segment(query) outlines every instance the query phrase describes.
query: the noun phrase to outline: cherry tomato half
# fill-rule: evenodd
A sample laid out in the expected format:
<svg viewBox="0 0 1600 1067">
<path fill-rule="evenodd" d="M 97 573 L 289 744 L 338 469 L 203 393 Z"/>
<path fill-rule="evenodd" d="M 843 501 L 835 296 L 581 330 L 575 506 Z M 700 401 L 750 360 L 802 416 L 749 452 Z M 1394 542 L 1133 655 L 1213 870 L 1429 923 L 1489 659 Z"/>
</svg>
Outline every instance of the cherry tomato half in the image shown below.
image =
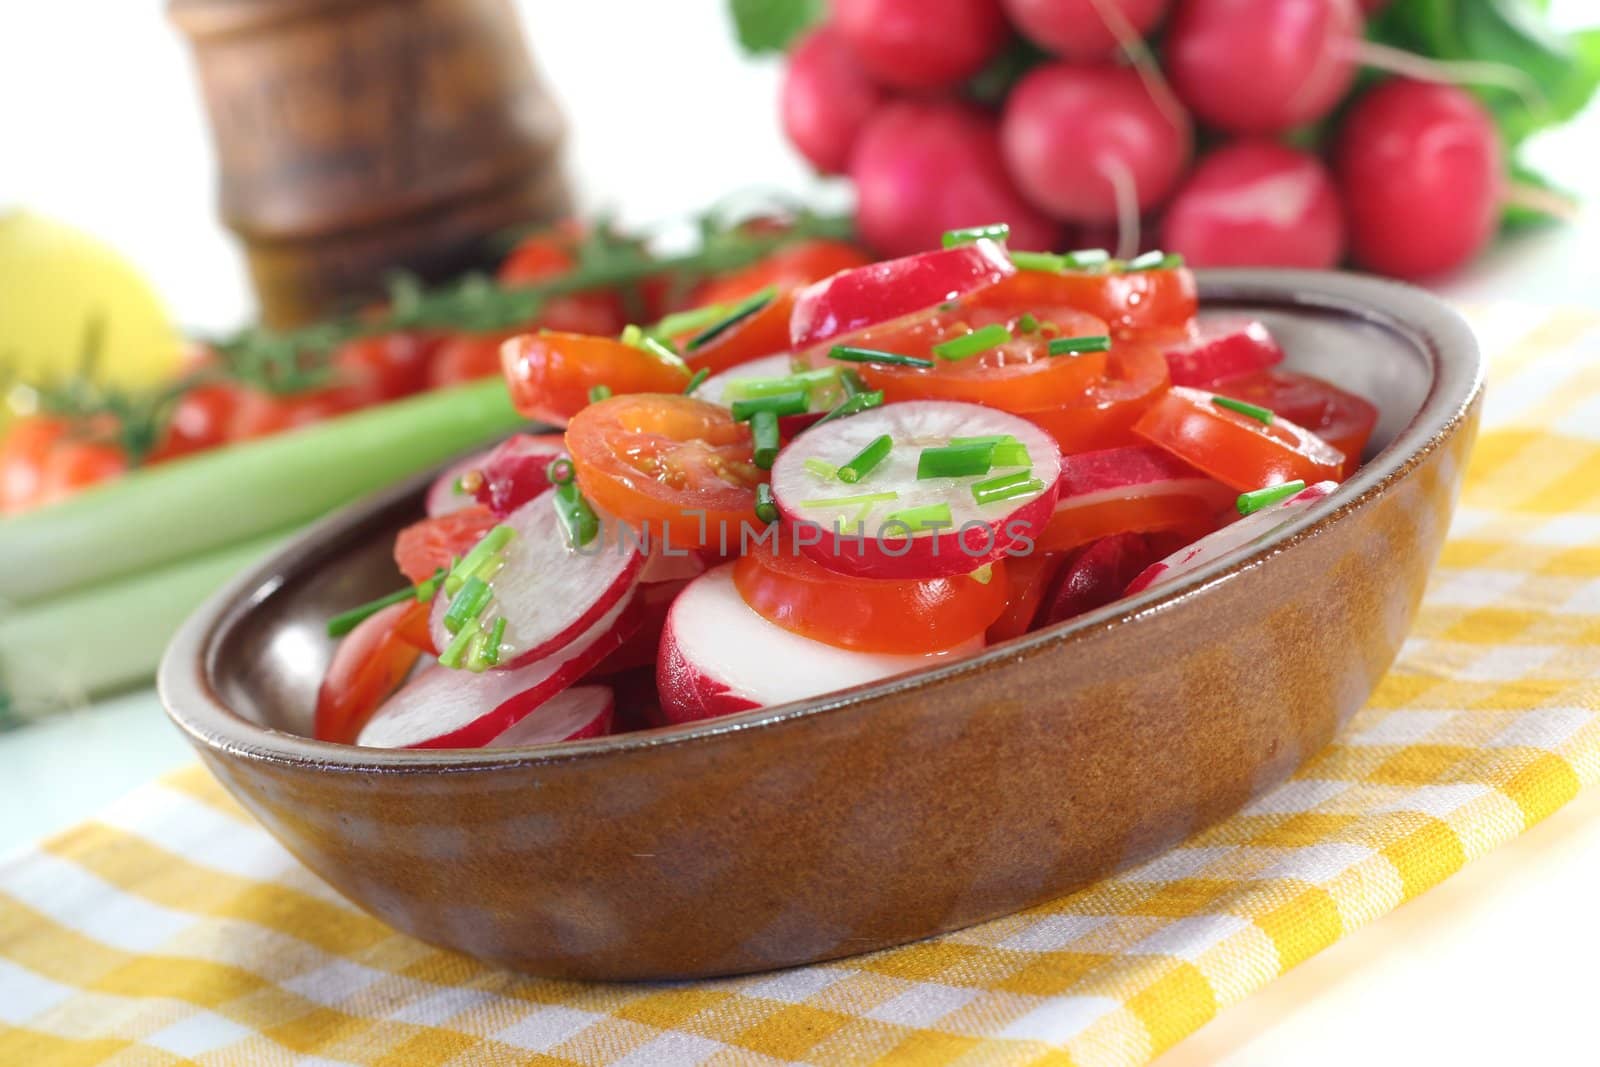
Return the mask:
<svg viewBox="0 0 1600 1067">
<path fill-rule="evenodd" d="M 411 582 L 418 583 L 432 577 L 439 568 L 448 568 L 453 560 L 464 556 L 499 521 L 489 509 L 479 504 L 442 515 L 425 519 L 403 529 L 396 538 L 394 554 L 398 568 Z"/>
<path fill-rule="evenodd" d="M 786 351 L 789 347 L 789 327 L 794 301 L 793 292 L 783 292 L 758 311 L 696 348 L 685 348 L 684 360 L 693 370 L 706 369 L 716 374 L 752 360 Z"/>
<path fill-rule="evenodd" d="M 1141 343 L 1118 341 L 1108 356 L 1106 376 L 1091 386 L 1082 397 L 1072 402 L 1017 413 L 1049 432 L 1065 455 L 1125 446 L 1138 443 L 1131 429 L 1145 411 L 1165 393 L 1169 385 L 1168 365 L 1159 348 Z"/>
<path fill-rule="evenodd" d="M 1215 403 L 1212 393 L 1175 386 L 1143 415 L 1134 426 L 1135 433 L 1241 493 L 1298 479 L 1308 484 L 1341 478 L 1345 455 L 1303 427 L 1276 415 L 1267 423 Z"/>
<path fill-rule="evenodd" d="M 1378 420 L 1379 412 L 1370 402 L 1316 377 L 1291 371 L 1273 369 L 1228 381 L 1215 387 L 1219 393 L 1266 408 L 1316 434 L 1345 455 L 1343 476 L 1348 478 L 1360 464 L 1362 454 Z"/>
<path fill-rule="evenodd" d="M 319 690 L 314 718 L 314 736 L 319 740 L 350 744 L 387 697 L 402 683 L 424 650 L 431 650 L 432 644 L 428 626 L 430 605 L 411 600 L 388 606 L 361 622 L 340 642 Z"/>
<path fill-rule="evenodd" d="M 755 487 L 768 476 L 752 462 L 753 445 L 748 425 L 734 421 L 727 408 L 679 395 L 637 394 L 618 396 L 583 408 L 569 423 L 565 439 L 582 489 L 597 507 L 648 532 L 653 541 L 667 535 L 674 547 L 705 548 L 723 543 L 738 546 L 743 522 L 755 527 Z"/>
<path fill-rule="evenodd" d="M 681 393 L 691 376 L 681 363 L 667 362 L 644 350 L 611 338 L 547 331 L 513 337 L 501 347 L 502 366 L 516 411 L 530 418 L 561 425 L 590 403 L 590 389 L 604 385 L 615 395 L 638 393 Z"/>
<path fill-rule="evenodd" d="M 735 565 L 734 582 L 748 605 L 773 623 L 798 634 L 833 646 L 870 652 L 915 654 L 945 650 L 982 633 L 1005 609 L 1008 590 L 1005 561 L 996 561 L 986 583 L 967 575 L 921 580 L 863 579 L 842 575 L 796 553 L 757 551 L 743 557 Z"/>
<path fill-rule="evenodd" d="M 1019 271 L 983 292 L 977 302 L 992 300 L 1008 305 L 1065 306 L 1079 309 L 1104 321 L 1118 339 L 1164 339 L 1181 335 L 1197 312 L 1198 300 L 1194 276 L 1188 269 L 1124 272 L 1067 272 Z"/>
</svg>

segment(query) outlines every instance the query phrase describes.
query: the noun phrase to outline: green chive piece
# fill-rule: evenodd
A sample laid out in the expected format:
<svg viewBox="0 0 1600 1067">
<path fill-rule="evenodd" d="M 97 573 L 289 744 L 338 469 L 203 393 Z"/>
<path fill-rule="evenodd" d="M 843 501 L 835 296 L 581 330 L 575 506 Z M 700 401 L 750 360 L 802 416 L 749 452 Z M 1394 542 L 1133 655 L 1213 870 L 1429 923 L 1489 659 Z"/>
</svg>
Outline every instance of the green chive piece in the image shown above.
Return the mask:
<svg viewBox="0 0 1600 1067">
<path fill-rule="evenodd" d="M 1074 270 L 1085 270 L 1107 266 L 1111 260 L 1110 252 L 1105 249 L 1083 249 L 1067 253 L 1063 258 L 1065 262 L 1065 269 Z"/>
<path fill-rule="evenodd" d="M 554 505 L 570 546 L 576 549 L 587 546 L 600 533 L 600 520 L 574 481 L 555 486 Z"/>
<path fill-rule="evenodd" d="M 809 509 L 824 508 L 845 508 L 898 500 L 898 494 L 895 490 L 832 498 L 823 498 L 801 501 L 798 506 Z"/>
<path fill-rule="evenodd" d="M 982 566 L 969 573 L 969 577 L 982 585 L 988 586 L 993 578 L 993 564 L 989 563 Z"/>
<path fill-rule="evenodd" d="M 961 477 L 987 474 L 992 466 L 992 453 L 995 446 L 987 444 L 970 444 L 926 448 L 918 455 L 917 480 L 947 477 Z"/>
<path fill-rule="evenodd" d="M 1010 225 L 1002 223 L 987 225 L 949 230 L 942 235 L 942 247 L 948 249 L 982 239 L 988 239 L 996 241 L 1005 241 L 1010 235 Z"/>
<path fill-rule="evenodd" d="M 764 408 L 750 413 L 749 420 L 754 443 L 753 460 L 758 468 L 770 470 L 781 448 L 781 438 L 778 421 L 778 413 L 770 408 Z"/>
<path fill-rule="evenodd" d="M 339 637 L 347 634 L 363 621 L 387 607 L 414 598 L 417 594 L 417 587 L 410 586 L 339 614 L 329 619 L 327 625 L 327 632 L 330 637 Z"/>
<path fill-rule="evenodd" d="M 870 363 L 930 368 L 935 365 L 933 360 L 877 350 L 847 346 L 834 346 L 829 353 L 829 358 L 849 362 Z"/>
<path fill-rule="evenodd" d="M 843 369 L 838 374 L 838 379 L 844 391 L 846 399 L 868 391 L 865 382 L 861 377 L 859 373 L 852 369 Z"/>
<path fill-rule="evenodd" d="M 1128 261 L 1124 268 L 1125 272 L 1138 272 L 1152 270 L 1160 270 L 1175 269 L 1184 265 L 1184 260 L 1182 256 L 1176 253 L 1168 253 L 1158 250 L 1152 250 L 1136 257 L 1132 260 Z"/>
<path fill-rule="evenodd" d="M 760 521 L 770 524 L 777 521 L 779 516 L 772 490 L 769 483 L 764 482 L 757 484 L 755 513 Z"/>
<path fill-rule="evenodd" d="M 485 661 L 488 666 L 499 665 L 502 646 L 507 625 L 506 618 L 502 616 L 495 619 L 493 626 L 485 643 Z"/>
<path fill-rule="evenodd" d="M 638 348 L 649 353 L 662 362 L 672 366 L 685 367 L 682 359 L 676 351 L 661 341 L 648 335 L 644 335 L 641 339 Z"/>
<path fill-rule="evenodd" d="M 901 524 L 907 527 L 914 533 L 924 529 L 953 526 L 951 507 L 946 502 L 915 507 L 891 513 L 885 519 L 885 526 L 892 524 Z"/>
<path fill-rule="evenodd" d="M 1218 407 L 1243 415 L 1269 426 L 1273 424 L 1275 416 L 1270 409 L 1224 396 L 1219 395 L 1211 397 L 1211 402 Z"/>
<path fill-rule="evenodd" d="M 734 421 L 747 421 L 759 412 L 767 412 L 775 416 L 801 414 L 809 411 L 809 395 L 804 389 L 790 392 L 736 401 L 731 405 Z"/>
<path fill-rule="evenodd" d="M 418 584 L 415 588 L 416 600 L 420 603 L 427 603 L 432 601 L 440 585 L 449 573 L 445 568 L 438 568 L 430 578 Z"/>
<path fill-rule="evenodd" d="M 547 466 L 546 473 L 547 480 L 553 485 L 560 485 L 572 482 L 575 478 L 575 468 L 570 459 L 563 456 L 553 461 Z"/>
<path fill-rule="evenodd" d="M 1016 331 L 1022 333 L 1032 333 L 1038 330 L 1040 326 L 1039 320 L 1032 313 L 1025 313 L 1017 320 Z"/>
<path fill-rule="evenodd" d="M 455 633 L 469 620 L 477 618 L 492 598 L 492 590 L 486 581 L 474 575 L 466 580 L 459 591 L 452 600 L 444 616 L 444 622 L 448 632 Z"/>
<path fill-rule="evenodd" d="M 816 457 L 805 459 L 802 465 L 810 473 L 823 480 L 832 480 L 837 478 L 839 468 Z"/>
<path fill-rule="evenodd" d="M 454 669 L 460 668 L 474 638 L 481 638 L 481 631 L 476 628 L 465 628 L 456 633 L 444 650 L 439 654 L 438 661 L 441 666 Z"/>
<path fill-rule="evenodd" d="M 694 351 L 765 308 L 777 295 L 776 286 L 769 286 L 728 309 L 724 318 L 708 327 L 688 341 L 686 346 L 689 351 Z"/>
<path fill-rule="evenodd" d="M 893 445 L 891 437 L 886 434 L 877 437 L 852 458 L 838 469 L 838 477 L 841 481 L 852 484 L 859 482 L 881 463 L 891 453 Z"/>
<path fill-rule="evenodd" d="M 1108 352 L 1111 347 L 1111 338 L 1106 335 L 1052 338 L 1047 344 L 1047 354 L 1051 356 L 1066 355 L 1076 355 L 1094 352 Z"/>
<path fill-rule="evenodd" d="M 474 673 L 482 673 L 489 665 L 486 636 L 480 628 L 474 632 L 469 642 L 465 657 L 465 668 Z"/>
<path fill-rule="evenodd" d="M 1026 446 L 1014 440 L 1009 442 L 1001 442 L 992 446 L 990 457 L 992 467 L 1032 467 L 1032 460 Z"/>
<path fill-rule="evenodd" d="M 729 381 L 723 395 L 724 399 L 730 402 L 742 399 L 752 399 L 800 390 L 808 390 L 815 386 L 830 384 L 839 378 L 841 368 L 833 367 L 817 369 L 779 377 L 738 378 Z"/>
<path fill-rule="evenodd" d="M 634 324 L 627 324 L 619 335 L 619 342 L 634 348 L 639 348 L 644 337 L 644 331 L 638 326 Z"/>
<path fill-rule="evenodd" d="M 1004 443 L 1016 443 L 1016 438 L 1011 435 L 986 435 L 982 436 L 959 437 L 951 438 L 948 443 L 950 446 L 983 445 L 991 446 Z"/>
<path fill-rule="evenodd" d="M 1263 510 L 1298 494 L 1306 488 L 1306 484 L 1302 479 L 1288 482 L 1244 493 L 1239 496 L 1236 503 L 1237 512 L 1242 516 Z"/>
<path fill-rule="evenodd" d="M 710 377 L 710 370 L 707 368 L 700 368 L 695 372 L 686 385 L 683 391 L 683 395 L 691 395 Z"/>
<path fill-rule="evenodd" d="M 1067 268 L 1067 257 L 1042 252 L 1012 251 L 1010 257 L 1013 264 L 1018 270 L 1049 273 L 1060 273 Z"/>
<path fill-rule="evenodd" d="M 588 390 L 588 399 L 590 403 L 597 403 L 610 398 L 613 394 L 611 388 L 604 384 L 597 384 Z"/>
<path fill-rule="evenodd" d="M 1044 488 L 1042 481 L 1034 476 L 1032 469 L 1028 469 L 998 476 L 975 483 L 971 486 L 974 499 L 980 505 L 1006 500 L 1040 491 Z"/>
<path fill-rule="evenodd" d="M 1013 336 L 1010 330 L 1003 324 L 993 323 L 956 338 L 932 346 L 932 352 L 939 357 L 949 360 L 959 360 L 969 358 L 1012 340 Z"/>
<path fill-rule="evenodd" d="M 884 394 L 882 390 L 859 392 L 849 397 L 816 422 L 812 427 L 840 418 L 848 417 L 882 405 L 884 401 Z"/>
<path fill-rule="evenodd" d="M 515 536 L 516 531 L 509 526 L 502 524 L 491 528 L 478 543 L 452 568 L 447 579 L 446 588 L 454 596 L 454 591 L 450 589 L 449 578 L 463 582 L 491 557 L 500 554 Z"/>
<path fill-rule="evenodd" d="M 654 336 L 669 338 L 701 330 L 726 316 L 728 309 L 726 305 L 715 304 L 668 314 L 659 320 L 649 328 L 648 332 Z"/>
</svg>

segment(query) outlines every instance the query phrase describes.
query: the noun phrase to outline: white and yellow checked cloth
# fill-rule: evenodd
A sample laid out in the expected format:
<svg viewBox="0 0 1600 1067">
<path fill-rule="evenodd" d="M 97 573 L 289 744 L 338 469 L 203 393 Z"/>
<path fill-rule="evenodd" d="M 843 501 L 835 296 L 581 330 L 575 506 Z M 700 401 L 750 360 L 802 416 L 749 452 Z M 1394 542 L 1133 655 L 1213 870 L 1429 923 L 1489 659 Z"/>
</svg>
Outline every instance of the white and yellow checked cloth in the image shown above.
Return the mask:
<svg viewBox="0 0 1600 1067">
<path fill-rule="evenodd" d="M 90 822 L 0 864 L 0 1063 L 45 1067 L 58 1064 L 359 1064 L 363 1065 L 861 1063 L 1129 1065 L 1144 1062 L 1268 980 L 1532 825 L 1600 777 L 1600 316 L 1497 308 L 1476 317 L 1494 361 L 1487 418 L 1456 525 L 1410 641 L 1376 695 L 1327 752 L 1244 812 L 1138 869 L 1043 907 L 925 943 L 826 965 L 740 979 L 677 985 L 593 985 L 517 978 L 411 941 L 352 908 L 295 863 L 197 768 L 143 789 Z"/>
</svg>

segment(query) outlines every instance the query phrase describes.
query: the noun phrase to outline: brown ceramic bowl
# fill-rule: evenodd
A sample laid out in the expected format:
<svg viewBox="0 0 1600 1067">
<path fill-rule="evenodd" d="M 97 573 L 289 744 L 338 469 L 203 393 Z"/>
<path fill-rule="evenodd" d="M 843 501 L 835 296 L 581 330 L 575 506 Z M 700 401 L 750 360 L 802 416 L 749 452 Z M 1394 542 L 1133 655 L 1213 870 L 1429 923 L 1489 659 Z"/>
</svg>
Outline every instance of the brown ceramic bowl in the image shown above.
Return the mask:
<svg viewBox="0 0 1600 1067">
<path fill-rule="evenodd" d="M 811 962 L 901 944 L 1043 902 L 1148 857 L 1237 809 L 1313 756 L 1368 697 L 1400 647 L 1442 543 L 1475 427 L 1481 389 L 1480 360 L 1469 328 L 1434 298 L 1408 287 L 1345 275 L 1219 271 L 1201 280 L 1207 306 L 1259 313 L 1285 343 L 1291 363 L 1374 399 L 1382 409 L 1374 455 L 1338 492 L 1264 542 L 1176 583 L 931 671 L 724 719 L 557 746 L 500 750 L 391 751 L 332 745 L 307 738 L 316 686 L 331 654 L 325 618 L 392 587 L 391 535 L 421 514 L 422 480 L 332 516 L 217 596 L 184 626 L 161 665 L 160 691 L 170 713 L 220 780 L 305 864 L 360 906 L 415 937 L 529 973 L 595 979 L 656 979 L 729 974 Z"/>
</svg>

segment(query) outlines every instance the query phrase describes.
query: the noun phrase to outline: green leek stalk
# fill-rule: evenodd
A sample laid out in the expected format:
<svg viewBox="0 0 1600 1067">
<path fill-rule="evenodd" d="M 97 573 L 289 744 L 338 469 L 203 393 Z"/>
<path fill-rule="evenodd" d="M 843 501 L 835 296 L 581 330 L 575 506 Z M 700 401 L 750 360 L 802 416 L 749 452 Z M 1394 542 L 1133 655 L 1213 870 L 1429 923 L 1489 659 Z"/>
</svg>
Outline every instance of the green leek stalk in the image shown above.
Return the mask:
<svg viewBox="0 0 1600 1067">
<path fill-rule="evenodd" d="M 221 585 L 279 545 L 287 534 L 279 533 L 111 582 L 100 584 L 16 611 L 0 611 L 0 729 L 79 705 L 106 693 L 144 683 L 152 677 L 166 645 L 185 618 Z"/>
<path fill-rule="evenodd" d="M 526 421 L 513 410 L 504 383 L 498 378 L 426 394 L 333 419 L 298 430 L 140 470 L 46 508 L 0 521 L 0 602 L 15 608 L 201 555 L 310 521 L 349 501 L 510 432 Z"/>
</svg>

